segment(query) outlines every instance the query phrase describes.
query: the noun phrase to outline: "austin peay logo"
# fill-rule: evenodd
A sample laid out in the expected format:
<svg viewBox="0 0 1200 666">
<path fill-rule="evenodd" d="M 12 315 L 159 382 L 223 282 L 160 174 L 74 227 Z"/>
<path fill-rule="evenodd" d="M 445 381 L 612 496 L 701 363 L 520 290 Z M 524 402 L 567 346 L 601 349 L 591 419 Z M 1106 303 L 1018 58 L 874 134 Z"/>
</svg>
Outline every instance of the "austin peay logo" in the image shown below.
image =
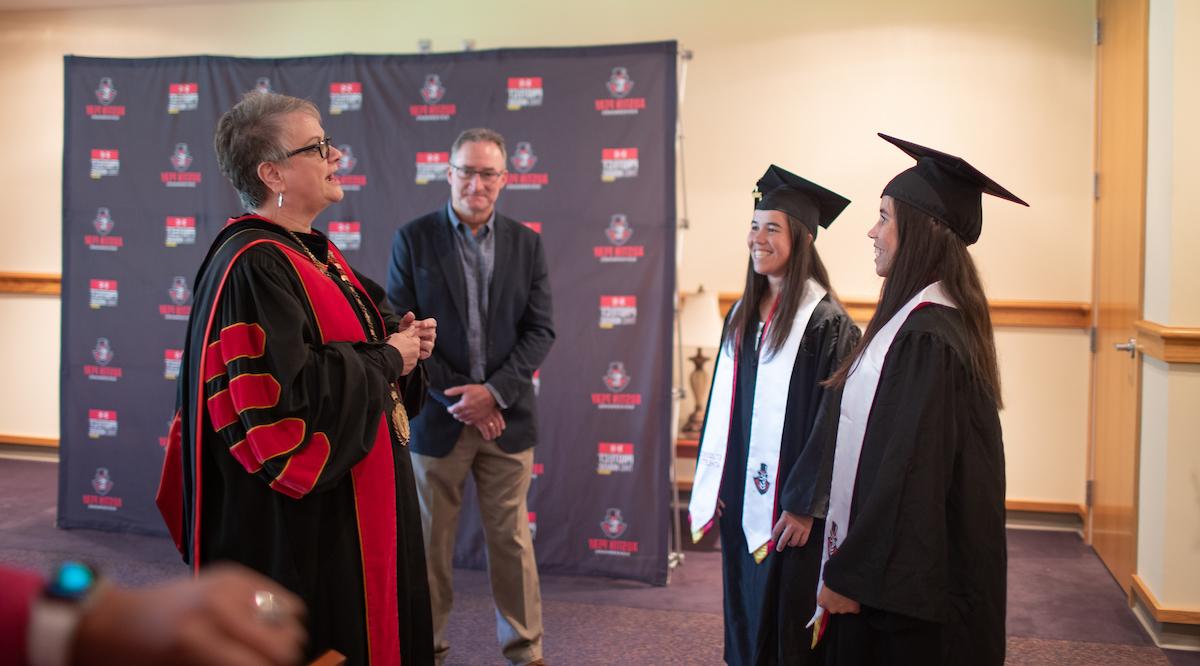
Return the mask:
<svg viewBox="0 0 1200 666">
<path fill-rule="evenodd" d="M 447 121 L 457 113 L 456 104 L 444 104 L 440 103 L 446 94 L 446 88 L 437 74 L 427 74 L 419 92 L 424 104 L 414 104 L 409 106 L 409 111 L 414 120 L 421 121 Z"/>
<path fill-rule="evenodd" d="M 506 188 L 520 190 L 539 190 L 549 182 L 548 173 L 532 171 L 539 161 L 530 141 L 522 141 L 517 143 L 515 149 L 508 159 L 514 172 L 509 174 Z"/>
<path fill-rule="evenodd" d="M 176 144 L 174 150 L 168 159 L 173 171 L 165 171 L 160 173 L 160 180 L 167 188 L 194 188 L 202 181 L 202 173 L 189 170 L 193 164 L 194 159 L 187 143 L 180 142 Z"/>
<path fill-rule="evenodd" d="M 532 376 L 532 386 L 536 398 L 540 393 L 541 384 L 540 375 L 540 369 L 536 369 Z"/>
<path fill-rule="evenodd" d="M 542 222 L 538 221 L 522 221 L 521 223 L 522 225 L 539 234 L 542 232 Z"/>
<path fill-rule="evenodd" d="M 596 555 L 603 555 L 628 557 L 638 552 L 639 542 L 619 539 L 627 532 L 628 526 L 619 508 L 608 508 L 599 524 L 601 530 L 605 538 L 588 538 L 589 549 Z"/>
<path fill-rule="evenodd" d="M 441 182 L 447 179 L 449 167 L 449 152 L 417 152 L 415 160 L 415 184 L 424 185 L 434 182 Z"/>
<path fill-rule="evenodd" d="M 182 82 L 168 84 L 167 114 L 177 114 L 183 111 L 190 111 L 198 109 L 199 95 L 199 87 L 197 82 Z"/>
<path fill-rule="evenodd" d="M 626 67 L 614 67 L 609 78 L 604 85 L 610 97 L 595 100 L 594 107 L 602 116 L 638 115 L 639 111 L 646 108 L 646 99 L 642 97 L 630 97 L 635 85 Z"/>
<path fill-rule="evenodd" d="M 190 301 L 193 294 L 187 284 L 186 277 L 176 275 L 167 291 L 171 304 L 163 304 L 159 306 L 159 313 L 165 320 L 176 321 L 186 321 L 190 315 L 191 309 Z"/>
<path fill-rule="evenodd" d="M 94 364 L 87 364 L 83 366 L 84 375 L 90 380 L 97 381 L 115 382 L 120 380 L 123 375 L 121 367 L 109 366 L 115 356 L 110 342 L 105 336 L 97 339 L 91 353 Z"/>
<path fill-rule="evenodd" d="M 114 121 L 119 120 L 126 114 L 126 107 L 122 105 L 113 105 L 118 93 L 111 77 L 102 77 L 94 93 L 98 104 L 88 104 L 85 108 L 86 114 L 93 120 L 109 120 Z"/>
<path fill-rule="evenodd" d="M 638 245 L 626 245 L 633 236 L 634 231 L 625 214 L 613 214 L 603 233 L 610 244 L 606 245 L 593 246 L 593 255 L 601 263 L 634 263 L 644 256 L 644 246 Z"/>
<path fill-rule="evenodd" d="M 507 82 L 507 110 L 514 111 L 525 108 L 542 106 L 544 98 L 543 81 L 541 77 L 508 77 Z"/>
<path fill-rule="evenodd" d="M 768 476 L 767 463 L 760 463 L 760 467 L 753 479 L 754 487 L 760 495 L 765 495 L 772 484 Z"/>
<path fill-rule="evenodd" d="M 601 379 L 608 393 L 591 393 L 591 401 L 599 409 L 605 410 L 609 409 L 632 410 L 641 404 L 641 393 L 624 393 L 631 381 L 631 377 L 622 362 L 614 361 L 608 364 L 607 370 Z"/>
<path fill-rule="evenodd" d="M 90 152 L 90 167 L 89 174 L 92 179 L 96 180 L 108 176 L 118 176 L 120 167 L 119 150 L 113 149 L 92 149 Z"/>
<path fill-rule="evenodd" d="M 627 473 L 632 471 L 635 462 L 634 445 L 630 443 L 598 442 L 597 475 L 609 475 L 615 472 L 620 473 Z"/>
<path fill-rule="evenodd" d="M 124 504 L 120 497 L 110 495 L 115 485 L 107 467 L 98 467 L 91 481 L 91 488 L 95 493 L 82 494 L 81 502 L 89 509 L 109 511 L 118 511 Z"/>
<path fill-rule="evenodd" d="M 352 146 L 348 144 L 338 145 L 338 150 L 341 154 L 338 163 L 337 171 L 335 176 L 344 191 L 361 191 L 367 184 L 367 176 L 363 174 L 356 174 L 352 173 L 358 164 L 359 160 L 355 155 Z"/>
<path fill-rule="evenodd" d="M 531 540 L 536 540 L 537 532 L 537 516 L 536 512 L 530 511 L 527 514 L 531 535 Z"/>
<path fill-rule="evenodd" d="M 123 238 L 119 236 L 110 236 L 115 224 L 108 207 L 99 207 L 91 225 L 97 234 L 88 234 L 84 235 L 84 241 L 90 250 L 103 251 L 116 251 L 123 247 Z"/>
<path fill-rule="evenodd" d="M 173 380 L 177 379 L 180 371 L 183 352 L 182 349 L 164 349 L 164 372 L 163 377 L 167 380 Z"/>
<path fill-rule="evenodd" d="M 259 77 L 256 81 L 254 89 L 257 93 L 267 94 L 273 92 L 270 79 L 269 77 Z"/>
<path fill-rule="evenodd" d="M 180 245 L 194 245 L 196 241 L 196 221 L 194 216 L 165 216 L 165 235 L 164 246 L 169 247 L 176 247 Z"/>
<path fill-rule="evenodd" d="M 531 478 L 535 480 L 541 476 L 545 473 L 545 464 L 542 462 L 534 462 L 531 466 Z"/>
<path fill-rule="evenodd" d="M 362 82 L 334 82 L 330 84 L 330 100 L 329 113 L 334 116 L 347 111 L 361 111 L 363 98 Z"/>
<path fill-rule="evenodd" d="M 89 280 L 89 307 L 92 309 L 98 309 L 108 307 L 117 307 L 119 300 L 119 295 L 118 284 L 117 280 L 95 279 Z"/>
</svg>

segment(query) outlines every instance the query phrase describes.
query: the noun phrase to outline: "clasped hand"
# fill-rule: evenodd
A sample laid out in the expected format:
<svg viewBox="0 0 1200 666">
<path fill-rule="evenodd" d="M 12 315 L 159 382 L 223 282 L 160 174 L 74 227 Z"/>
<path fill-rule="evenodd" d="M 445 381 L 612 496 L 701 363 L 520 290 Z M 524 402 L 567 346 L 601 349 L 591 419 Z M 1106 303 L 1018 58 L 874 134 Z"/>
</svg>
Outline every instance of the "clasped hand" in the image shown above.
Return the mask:
<svg viewBox="0 0 1200 666">
<path fill-rule="evenodd" d="M 457 420 L 465 424 L 476 427 L 485 440 L 494 440 L 498 438 L 506 426 L 505 420 L 490 390 L 482 384 L 465 384 L 445 389 L 444 394 L 449 397 L 460 396 L 459 400 L 448 408 L 448 412 Z"/>
<path fill-rule="evenodd" d="M 417 320 L 413 312 L 409 311 L 402 318 L 396 332 L 388 336 L 387 343 L 399 351 L 403 360 L 403 368 L 402 375 L 407 375 L 412 372 L 418 361 L 427 359 L 432 353 L 436 339 L 436 320 L 432 318 Z"/>
</svg>

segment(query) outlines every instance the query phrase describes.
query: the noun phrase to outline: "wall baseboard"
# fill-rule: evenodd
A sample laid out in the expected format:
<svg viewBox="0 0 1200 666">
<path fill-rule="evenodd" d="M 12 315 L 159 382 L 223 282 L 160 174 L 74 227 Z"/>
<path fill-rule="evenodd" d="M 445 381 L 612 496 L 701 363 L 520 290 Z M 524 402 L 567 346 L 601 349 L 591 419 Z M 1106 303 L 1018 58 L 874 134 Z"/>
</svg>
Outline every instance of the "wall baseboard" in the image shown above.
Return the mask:
<svg viewBox="0 0 1200 666">
<path fill-rule="evenodd" d="M 1132 577 L 1131 591 L 1152 614 L 1155 621 L 1165 624 L 1175 624 L 1200 625 L 1200 609 L 1183 609 L 1169 608 L 1161 606 L 1154 595 L 1144 581 L 1135 573 Z"/>
<path fill-rule="evenodd" d="M 9 272 L 0 272 L 0 294 L 17 294 L 55 296 L 61 295 L 61 275 L 52 274 Z"/>
</svg>

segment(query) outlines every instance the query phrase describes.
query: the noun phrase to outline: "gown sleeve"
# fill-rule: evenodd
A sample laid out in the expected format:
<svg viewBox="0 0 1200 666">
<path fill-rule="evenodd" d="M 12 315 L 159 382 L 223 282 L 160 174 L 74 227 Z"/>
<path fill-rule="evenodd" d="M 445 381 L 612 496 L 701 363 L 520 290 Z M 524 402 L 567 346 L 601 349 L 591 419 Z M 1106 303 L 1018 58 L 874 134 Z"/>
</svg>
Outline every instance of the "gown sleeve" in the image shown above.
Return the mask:
<svg viewBox="0 0 1200 666">
<path fill-rule="evenodd" d="M 381 342 L 322 342 L 305 295 L 291 267 L 275 247 L 261 246 L 250 249 L 233 264 L 216 310 L 202 370 L 204 374 L 206 412 L 218 438 L 243 468 L 282 494 L 296 498 L 334 486 L 374 446 L 381 415 L 392 406 L 389 382 L 399 379 L 403 361 L 396 350 Z"/>
<path fill-rule="evenodd" d="M 816 403 L 808 409 L 816 415 L 811 428 L 800 430 L 800 436 L 806 438 L 803 449 L 793 464 L 779 498 L 780 507 L 792 514 L 824 518 L 828 510 L 829 492 L 832 475 L 833 456 L 836 432 L 827 427 L 832 410 L 832 425 L 836 426 L 837 410 L 840 404 L 841 389 L 837 387 L 827 388 L 819 385 L 832 375 L 861 339 L 859 329 L 845 312 L 838 313 L 820 322 L 819 326 L 806 334 L 806 343 L 814 350 L 816 367 L 811 379 L 816 385 L 811 390 L 811 400 Z"/>
</svg>

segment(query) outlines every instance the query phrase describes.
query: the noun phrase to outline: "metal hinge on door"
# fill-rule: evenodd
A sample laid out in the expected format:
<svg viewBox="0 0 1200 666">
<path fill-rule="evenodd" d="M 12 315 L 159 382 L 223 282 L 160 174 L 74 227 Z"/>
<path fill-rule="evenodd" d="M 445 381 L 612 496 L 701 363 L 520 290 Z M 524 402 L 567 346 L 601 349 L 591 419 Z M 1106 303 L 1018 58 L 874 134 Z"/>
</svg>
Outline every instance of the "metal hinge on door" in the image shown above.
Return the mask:
<svg viewBox="0 0 1200 666">
<path fill-rule="evenodd" d="M 1085 505 L 1090 510 L 1093 505 L 1093 498 L 1094 480 L 1090 479 L 1086 481 L 1085 498 Z"/>
<path fill-rule="evenodd" d="M 1091 326 L 1089 330 L 1089 348 L 1091 353 L 1095 353 L 1097 349 L 1097 329 L 1095 326 Z"/>
</svg>

